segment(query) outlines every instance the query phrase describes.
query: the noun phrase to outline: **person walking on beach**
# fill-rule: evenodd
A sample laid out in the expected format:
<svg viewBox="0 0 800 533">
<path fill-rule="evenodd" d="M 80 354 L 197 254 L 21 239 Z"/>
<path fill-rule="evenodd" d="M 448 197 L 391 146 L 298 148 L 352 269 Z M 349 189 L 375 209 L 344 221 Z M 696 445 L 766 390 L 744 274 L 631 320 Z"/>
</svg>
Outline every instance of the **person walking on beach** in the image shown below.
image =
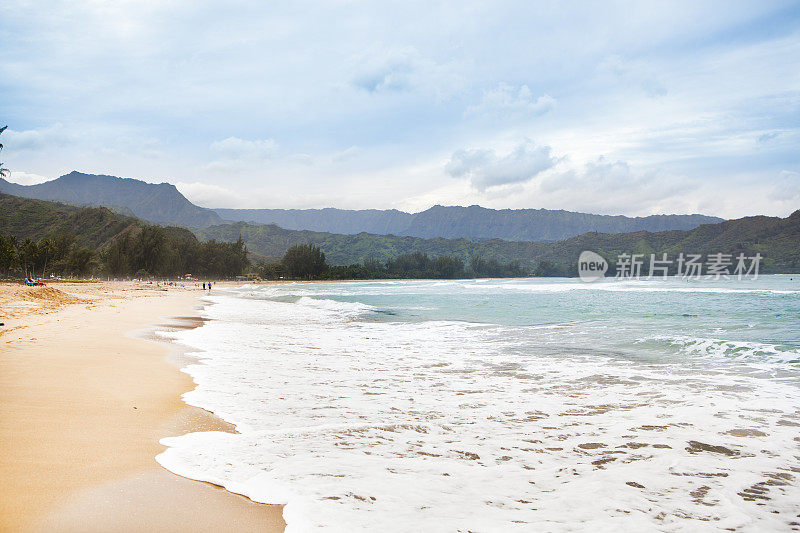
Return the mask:
<svg viewBox="0 0 800 533">
<path fill-rule="evenodd" d="M 203 290 L 207 289 L 206 288 L 206 284 L 207 283 L 203 282 Z"/>
</svg>

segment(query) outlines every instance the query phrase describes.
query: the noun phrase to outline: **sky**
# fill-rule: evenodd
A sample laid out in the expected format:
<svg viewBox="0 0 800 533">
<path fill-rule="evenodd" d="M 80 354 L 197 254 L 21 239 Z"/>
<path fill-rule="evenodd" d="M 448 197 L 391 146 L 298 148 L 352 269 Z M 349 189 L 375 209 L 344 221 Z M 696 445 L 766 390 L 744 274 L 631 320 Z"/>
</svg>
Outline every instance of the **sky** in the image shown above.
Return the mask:
<svg viewBox="0 0 800 533">
<path fill-rule="evenodd" d="M 6 0 L 0 3 L 0 126 L 7 124 L 0 161 L 11 171 L 10 181 L 27 184 L 50 180 L 73 170 L 172 183 L 192 201 L 205 207 L 399 209 L 416 213 L 433 205 L 480 205 L 493 208 L 543 208 L 635 216 L 665 213 L 701 213 L 731 218 L 759 214 L 786 216 L 800 207 L 800 3 L 776 1 L 569 2 L 557 1 L 330 1 L 320 2 L 93 0 L 39 2 Z"/>
</svg>

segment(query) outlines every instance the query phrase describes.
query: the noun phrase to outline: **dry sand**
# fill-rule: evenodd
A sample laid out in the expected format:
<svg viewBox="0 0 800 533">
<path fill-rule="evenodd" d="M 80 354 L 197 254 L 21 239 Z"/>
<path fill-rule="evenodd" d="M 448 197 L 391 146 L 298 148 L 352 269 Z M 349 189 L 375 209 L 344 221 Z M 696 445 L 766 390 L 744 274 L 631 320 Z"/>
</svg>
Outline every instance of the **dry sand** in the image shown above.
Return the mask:
<svg viewBox="0 0 800 533">
<path fill-rule="evenodd" d="M 231 430 L 228 424 L 202 410 L 186 406 L 179 396 L 194 387 L 191 379 L 166 360 L 172 347 L 135 334 L 175 316 L 192 317 L 202 291 L 194 288 L 163 290 L 134 282 L 104 283 L 56 283 L 40 288 L 0 282 L 0 371 L 0 474 L 4 483 L 0 496 L 0 531 L 283 531 L 282 507 L 257 504 L 212 485 L 181 478 L 161 468 L 153 458 L 165 448 L 157 443 L 162 437 L 209 429 Z"/>
</svg>

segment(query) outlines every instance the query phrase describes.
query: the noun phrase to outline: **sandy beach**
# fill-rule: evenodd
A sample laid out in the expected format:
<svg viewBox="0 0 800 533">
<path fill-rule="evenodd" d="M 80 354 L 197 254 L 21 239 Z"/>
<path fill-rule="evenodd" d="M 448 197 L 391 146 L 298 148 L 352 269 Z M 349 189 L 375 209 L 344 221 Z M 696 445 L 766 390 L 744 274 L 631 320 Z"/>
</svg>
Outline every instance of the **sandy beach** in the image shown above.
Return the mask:
<svg viewBox="0 0 800 533">
<path fill-rule="evenodd" d="M 211 414 L 183 403 L 180 395 L 194 388 L 190 378 L 179 371 L 179 348 L 153 339 L 152 326 L 192 327 L 197 325 L 196 310 L 202 291 L 193 286 L 164 288 L 133 282 L 94 282 L 90 283 L 54 283 L 44 287 L 26 287 L 20 284 L 0 283 L 0 367 L 0 469 L 5 483 L 0 497 L 0 531 L 283 531 L 282 507 L 257 504 L 212 485 L 182 478 L 161 468 L 153 458 L 165 448 L 157 442 L 164 437 L 205 430 L 232 431 L 230 426 Z"/>
</svg>

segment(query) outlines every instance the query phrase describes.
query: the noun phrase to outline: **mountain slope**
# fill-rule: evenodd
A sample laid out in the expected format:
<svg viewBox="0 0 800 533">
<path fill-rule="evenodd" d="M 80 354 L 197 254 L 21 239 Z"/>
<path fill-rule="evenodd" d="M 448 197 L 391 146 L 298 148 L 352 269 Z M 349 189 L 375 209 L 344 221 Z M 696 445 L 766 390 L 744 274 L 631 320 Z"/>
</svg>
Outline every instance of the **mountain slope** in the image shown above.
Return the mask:
<svg viewBox="0 0 800 533">
<path fill-rule="evenodd" d="M 477 241 L 498 238 L 511 241 L 557 241 L 587 232 L 620 233 L 645 230 L 653 232 L 671 230 L 688 230 L 703 224 L 721 222 L 720 218 L 701 215 L 654 215 L 646 217 L 634 217 L 599 215 L 547 209 L 492 210 L 475 205 L 470 207 L 450 206 L 435 206 L 420 213 L 412 214 L 394 210 L 344 210 L 331 208 L 299 210 L 263 209 L 215 209 L 224 220 L 272 224 L 288 229 L 317 231 L 347 234 L 367 233 L 432 238 L 464 238 Z"/>
<path fill-rule="evenodd" d="M 240 275 L 248 263 L 246 251 L 241 243 L 200 242 L 187 228 L 151 225 L 139 219 L 124 216 L 103 207 L 80 207 L 7 195 L 0 193 L 0 261 L 6 274 L 41 272 L 43 278 L 46 266 L 57 273 L 71 273 L 70 256 L 77 250 L 72 245 L 73 239 L 83 260 L 82 267 L 71 271 L 86 275 L 91 272 L 108 276 L 153 275 L 164 277 L 191 273 L 213 277 L 231 277 Z M 15 237 L 18 243 L 9 245 L 10 240 L 4 237 Z"/>
<path fill-rule="evenodd" d="M 75 234 L 77 243 L 93 250 L 101 248 L 120 236 L 137 229 L 140 224 L 138 220 L 120 215 L 102 207 L 94 208 L 83 208 L 47 201 L 29 199 L 0 193 L 0 235 L 13 236 L 20 240 L 30 238 L 36 240 L 62 233 Z"/>
<path fill-rule="evenodd" d="M 292 245 L 309 243 L 319 245 L 332 265 L 346 265 L 376 259 L 384 261 L 402 254 L 418 251 L 434 256 L 449 255 L 468 261 L 473 257 L 498 260 L 503 263 L 518 260 L 527 268 L 532 269 L 542 261 L 551 262 L 562 275 L 575 275 L 578 256 L 585 250 L 592 250 L 599 253 L 613 264 L 621 253 L 668 253 L 673 260 L 679 252 L 705 255 L 717 253 L 744 254 L 750 256 L 760 252 L 764 257 L 763 272 L 800 272 L 800 210 L 787 218 L 769 217 L 750 217 L 701 226 L 692 230 L 659 232 L 654 233 L 644 231 L 621 234 L 588 233 L 553 243 L 512 241 L 496 239 L 474 242 L 467 239 L 427 239 L 405 236 L 367 234 L 347 235 L 308 231 L 287 230 L 274 225 L 251 224 L 242 222 L 193 230 L 199 238 L 234 242 L 240 235 L 251 251 L 270 258 L 279 258 Z"/>
<path fill-rule="evenodd" d="M 224 220 L 275 224 L 287 229 L 308 230 L 344 234 L 366 233 L 431 238 L 464 238 L 477 241 L 498 238 L 513 241 L 556 241 L 591 231 L 618 233 L 644 230 L 657 231 L 690 229 L 702 224 L 720 222 L 719 218 L 700 215 L 656 215 L 645 217 L 610 216 L 542 209 L 496 210 L 475 206 L 435 206 L 423 212 L 412 214 L 396 210 L 344 210 L 331 208 L 302 210 L 262 209 L 207 209 L 194 205 L 171 184 L 151 184 L 135 179 L 72 172 L 52 181 L 30 186 L 19 185 L 0 179 L 0 192 L 23 197 L 64 202 L 76 205 L 104 206 L 126 215 L 134 216 L 153 223 L 200 227 L 223 224 Z"/>
<path fill-rule="evenodd" d="M 344 234 L 355 234 L 363 232 L 377 234 L 388 234 L 403 235 L 404 229 L 410 225 L 414 215 L 396 210 L 345 210 L 333 208 L 318 209 L 214 209 L 214 211 L 227 221 L 266 224 L 274 224 L 286 229 L 320 231 Z"/>
<path fill-rule="evenodd" d="M 54 180 L 36 185 L 25 186 L 12 183 L 0 178 L 0 192 L 17 196 L 36 199 L 58 201 L 81 206 L 104 206 L 158 224 L 171 224 L 187 226 L 204 226 L 223 223 L 222 219 L 212 210 L 199 207 L 188 201 L 171 183 L 151 184 L 135 179 L 72 172 Z"/>
<path fill-rule="evenodd" d="M 370 234 L 347 235 L 319 232 L 288 230 L 272 225 L 237 223 L 194 229 L 199 239 L 235 242 L 240 235 L 250 250 L 262 256 L 279 259 L 291 245 L 310 243 L 320 245 L 332 265 L 347 265 L 372 259 L 387 260 L 402 254 L 418 251 L 434 256 L 447 255 L 456 256 L 467 262 L 472 258 L 495 259 L 501 262 L 520 261 L 525 268 L 532 269 L 547 261 L 555 267 L 550 272 L 575 276 L 578 255 L 586 249 L 600 253 L 613 264 L 621 253 L 668 253 L 673 260 L 680 252 L 704 255 L 722 253 L 753 255 L 758 252 L 764 256 L 762 272 L 800 272 L 800 209 L 787 218 L 756 216 L 706 225 L 688 231 L 638 232 L 618 234 L 589 233 L 554 243 L 507 241 L 496 239 L 474 242 L 467 239 L 423 239 L 414 237 Z M 13 235 L 20 239 L 29 238 L 37 239 L 62 233 L 74 233 L 78 243 L 92 249 L 101 249 L 128 233 L 138 234 L 146 224 L 138 219 L 123 216 L 104 208 L 83 208 L 46 201 L 33 200 L 0 194 L 0 235 Z M 168 233 L 181 240 L 194 239 L 187 230 L 180 228 L 165 228 Z"/>
</svg>

